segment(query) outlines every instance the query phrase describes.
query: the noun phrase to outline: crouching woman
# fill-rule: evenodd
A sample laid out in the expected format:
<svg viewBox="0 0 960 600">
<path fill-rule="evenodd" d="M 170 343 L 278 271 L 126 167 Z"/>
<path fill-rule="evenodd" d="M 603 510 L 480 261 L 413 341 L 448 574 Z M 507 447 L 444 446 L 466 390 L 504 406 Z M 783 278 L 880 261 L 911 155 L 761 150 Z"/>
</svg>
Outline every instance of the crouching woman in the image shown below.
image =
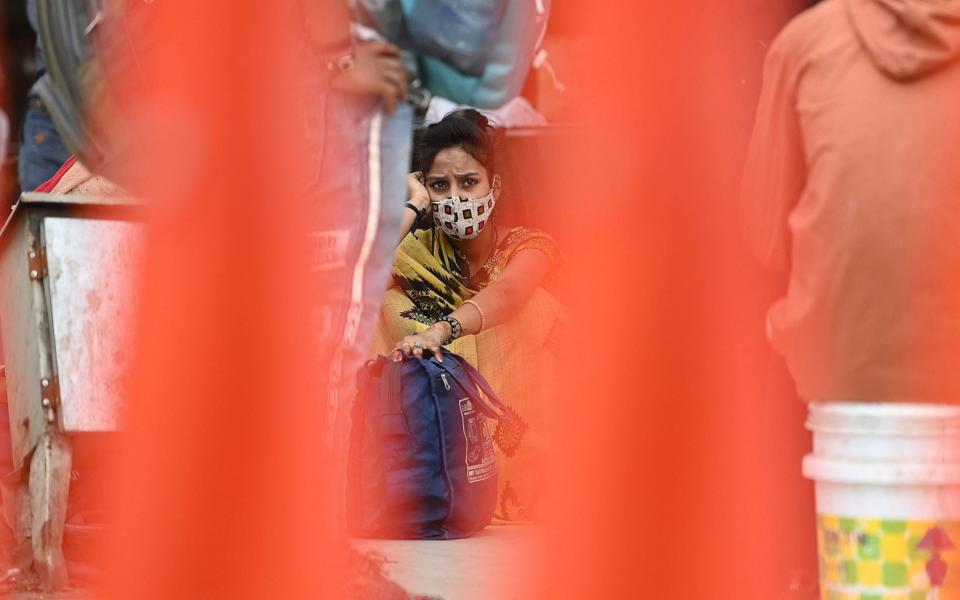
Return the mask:
<svg viewBox="0 0 960 600">
<path fill-rule="evenodd" d="M 545 488 L 545 439 L 550 433 L 551 400 L 556 398 L 558 338 L 566 310 L 543 286 L 555 271 L 558 253 L 554 240 L 541 231 L 524 227 L 498 226 L 495 215 L 502 191 L 496 168 L 496 131 L 479 112 L 469 109 L 458 111 L 419 132 L 414 152 L 415 171 L 408 180 L 409 198 L 404 237 L 396 252 L 392 286 L 385 297 L 373 350 L 402 361 L 403 355 L 438 356 L 444 346 L 475 365 L 511 409 L 514 419 L 498 423 L 494 432 L 500 473 L 497 518 L 508 521 L 536 519 Z"/>
</svg>

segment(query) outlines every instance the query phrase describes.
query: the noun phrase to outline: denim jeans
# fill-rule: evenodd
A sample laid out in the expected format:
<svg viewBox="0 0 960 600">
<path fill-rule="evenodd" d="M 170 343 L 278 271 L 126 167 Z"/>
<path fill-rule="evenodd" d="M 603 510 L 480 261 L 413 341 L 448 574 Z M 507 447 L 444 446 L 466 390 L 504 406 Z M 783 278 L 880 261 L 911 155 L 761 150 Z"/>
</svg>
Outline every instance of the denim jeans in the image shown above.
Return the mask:
<svg viewBox="0 0 960 600">
<path fill-rule="evenodd" d="M 32 191 L 51 178 L 69 157 L 70 153 L 55 128 L 48 112 L 40 106 L 31 106 L 26 112 L 21 132 L 18 166 L 21 191 Z"/>
<path fill-rule="evenodd" d="M 413 119 L 412 106 L 401 102 L 392 114 L 385 114 L 379 101 L 327 93 L 314 96 L 307 110 L 307 132 L 316 154 L 310 192 L 317 200 L 316 225 L 313 229 L 313 268 L 321 284 L 319 310 L 312 323 L 322 343 L 335 345 L 333 359 L 319 378 L 327 382 L 328 427 L 335 456 L 341 464 L 345 457 L 350 428 L 350 414 L 356 390 L 357 374 L 367 358 L 374 328 L 378 322 L 380 307 L 387 285 L 400 230 L 406 195 L 406 177 L 409 170 Z M 341 469 L 338 474 L 342 491 L 346 473 Z"/>
</svg>

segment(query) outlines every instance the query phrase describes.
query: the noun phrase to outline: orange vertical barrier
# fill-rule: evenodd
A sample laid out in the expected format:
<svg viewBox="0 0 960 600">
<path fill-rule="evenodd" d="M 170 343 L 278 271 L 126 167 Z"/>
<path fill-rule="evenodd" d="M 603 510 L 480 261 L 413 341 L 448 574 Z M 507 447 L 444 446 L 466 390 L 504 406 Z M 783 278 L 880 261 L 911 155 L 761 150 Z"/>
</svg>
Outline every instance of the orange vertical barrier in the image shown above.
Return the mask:
<svg viewBox="0 0 960 600">
<path fill-rule="evenodd" d="M 0 434 L 0 444 L 4 444 L 0 451 L 0 469 L 5 473 L 12 470 L 12 457 L 7 399 L 6 375 L 5 371 L 0 377 Z M 0 72 L 4 73 L 0 81 L 0 108 L 6 115 L 8 119 L 11 111 L 11 101 L 10 82 L 12 78 L 11 62 L 9 58 L 9 49 L 5 43 L 0 49 Z M 0 564 L 4 569 L 12 561 L 13 545 L 13 533 L 5 523 L 0 523 Z M 0 191 L 6 199 L 14 197 L 16 181 L 12 181 L 9 172 L 0 172 Z M 8 37 L 7 14 L 0 12 L 0 33 Z M 6 365 L 2 344 L 0 344 L 0 361 Z M 12 137 L 16 133 L 7 131 L 8 135 Z"/>
<path fill-rule="evenodd" d="M 581 23 L 588 30 L 591 59 L 576 79 L 593 98 L 583 118 L 588 130 L 559 158 L 555 173 L 575 173 L 564 200 L 573 272 L 575 321 L 567 341 L 571 391 L 560 401 L 568 418 L 556 465 L 559 487 L 546 565 L 535 580 L 539 598 L 757 599 L 813 597 L 816 576 L 812 487 L 800 477 L 800 458 L 809 440 L 803 429 L 802 407 L 763 338 L 763 313 L 779 284 L 759 271 L 741 249 L 736 220 L 737 192 L 766 45 L 799 2 L 771 8 L 746 2 L 596 3 L 580 8 Z"/>
<path fill-rule="evenodd" d="M 137 57 L 139 78 L 130 81 L 127 100 L 135 109 L 111 125 L 129 150 L 119 159 L 134 190 L 151 204 L 150 232 L 142 275 L 136 370 L 131 390 L 130 426 L 118 450 L 116 532 L 110 551 L 110 598 L 330 598 L 342 569 L 341 543 L 332 527 L 323 432 L 322 387 L 316 365 L 325 363 L 307 324 L 312 305 L 306 246 L 308 200 L 302 195 L 306 153 L 297 116 L 297 17 L 291 3 L 205 1 L 157 3 L 144 30 L 133 32 L 130 40 L 154 43 Z"/>
</svg>

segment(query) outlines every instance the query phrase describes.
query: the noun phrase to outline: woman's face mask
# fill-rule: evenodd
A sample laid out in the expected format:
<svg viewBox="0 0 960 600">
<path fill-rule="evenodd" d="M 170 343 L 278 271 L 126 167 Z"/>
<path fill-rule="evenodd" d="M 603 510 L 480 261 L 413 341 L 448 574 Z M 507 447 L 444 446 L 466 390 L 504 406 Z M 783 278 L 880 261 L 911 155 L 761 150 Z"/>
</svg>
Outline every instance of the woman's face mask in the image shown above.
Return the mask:
<svg viewBox="0 0 960 600">
<path fill-rule="evenodd" d="M 469 198 L 457 196 L 432 201 L 432 208 L 433 216 L 436 226 L 441 229 L 450 237 L 461 240 L 470 240 L 476 238 L 488 223 L 496 204 L 500 189 L 499 177 L 494 175 L 493 184 L 487 194 L 479 198 Z"/>
</svg>

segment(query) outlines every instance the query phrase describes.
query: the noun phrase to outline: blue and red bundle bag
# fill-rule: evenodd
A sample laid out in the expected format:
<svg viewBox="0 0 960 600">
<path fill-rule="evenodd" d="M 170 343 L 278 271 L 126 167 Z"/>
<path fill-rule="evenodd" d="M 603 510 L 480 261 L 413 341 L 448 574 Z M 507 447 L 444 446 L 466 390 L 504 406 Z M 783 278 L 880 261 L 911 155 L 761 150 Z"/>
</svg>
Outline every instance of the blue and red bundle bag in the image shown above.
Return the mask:
<svg viewBox="0 0 960 600">
<path fill-rule="evenodd" d="M 474 535 L 490 523 L 496 504 L 498 479 L 494 445 L 485 419 L 510 419 L 506 410 L 483 376 L 463 358 L 444 349 L 443 359 L 406 357 L 401 363 L 382 357 L 368 363 L 359 376 L 358 396 L 354 408 L 349 454 L 346 511 L 348 526 L 354 536 L 388 539 L 455 539 Z"/>
</svg>

